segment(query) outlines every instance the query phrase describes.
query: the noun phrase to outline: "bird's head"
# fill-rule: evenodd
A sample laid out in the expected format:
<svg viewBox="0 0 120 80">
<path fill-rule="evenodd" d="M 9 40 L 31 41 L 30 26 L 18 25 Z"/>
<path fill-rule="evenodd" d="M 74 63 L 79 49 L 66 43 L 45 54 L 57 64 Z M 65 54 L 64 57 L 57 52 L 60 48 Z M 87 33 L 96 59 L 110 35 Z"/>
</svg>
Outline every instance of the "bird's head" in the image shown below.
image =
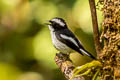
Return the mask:
<svg viewBox="0 0 120 80">
<path fill-rule="evenodd" d="M 57 18 L 52 18 L 54 19 L 49 20 L 49 24 L 46 25 L 48 25 L 50 30 L 59 30 L 67 28 L 67 25 L 65 21 L 61 18 L 55 17 Z"/>
</svg>

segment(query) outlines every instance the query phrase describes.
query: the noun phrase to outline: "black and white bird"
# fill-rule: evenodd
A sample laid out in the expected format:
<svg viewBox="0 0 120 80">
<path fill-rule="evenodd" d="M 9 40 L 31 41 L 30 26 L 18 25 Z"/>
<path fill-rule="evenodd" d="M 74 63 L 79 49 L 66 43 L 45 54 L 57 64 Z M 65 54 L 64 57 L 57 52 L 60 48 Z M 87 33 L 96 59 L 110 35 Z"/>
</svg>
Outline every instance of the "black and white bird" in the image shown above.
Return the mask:
<svg viewBox="0 0 120 80">
<path fill-rule="evenodd" d="M 76 51 L 82 55 L 83 55 L 83 53 L 92 58 L 93 59 L 97 59 L 93 56 L 86 50 L 84 48 L 80 42 L 75 36 L 68 28 L 66 22 L 61 18 L 55 17 L 57 18 L 54 18 L 50 20 L 49 19 L 49 24 L 47 24 L 51 33 L 52 41 L 53 44 L 56 49 L 63 53 L 68 53 L 66 54 L 73 52 L 71 51 Z"/>
</svg>

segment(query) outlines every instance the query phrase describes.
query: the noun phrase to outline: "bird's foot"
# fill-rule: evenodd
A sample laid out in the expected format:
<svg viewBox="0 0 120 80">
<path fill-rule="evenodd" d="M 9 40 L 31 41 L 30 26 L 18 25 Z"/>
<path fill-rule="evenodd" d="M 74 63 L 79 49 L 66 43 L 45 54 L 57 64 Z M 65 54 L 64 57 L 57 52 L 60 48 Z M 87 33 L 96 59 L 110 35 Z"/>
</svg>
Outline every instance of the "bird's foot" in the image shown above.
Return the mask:
<svg viewBox="0 0 120 80">
<path fill-rule="evenodd" d="M 68 60 L 72 62 L 69 57 L 69 54 L 65 54 L 61 52 L 59 53 L 58 53 L 55 55 L 60 57 L 59 58 L 63 61 L 67 61 Z"/>
</svg>

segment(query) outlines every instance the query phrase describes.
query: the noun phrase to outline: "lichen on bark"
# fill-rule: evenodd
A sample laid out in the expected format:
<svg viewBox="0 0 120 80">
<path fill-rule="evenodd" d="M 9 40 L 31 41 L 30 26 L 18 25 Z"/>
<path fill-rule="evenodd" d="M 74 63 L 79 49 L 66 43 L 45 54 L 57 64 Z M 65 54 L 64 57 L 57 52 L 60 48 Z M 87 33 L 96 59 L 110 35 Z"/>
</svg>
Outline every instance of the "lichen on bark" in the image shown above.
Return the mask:
<svg viewBox="0 0 120 80">
<path fill-rule="evenodd" d="M 104 80 L 120 80 L 120 0 L 102 0 L 103 6 L 102 10 L 103 14 L 104 19 L 103 17 L 102 28 L 102 33 L 101 38 L 102 38 L 104 42 L 104 46 L 102 51 L 100 55 L 99 54 L 99 58 L 103 65 L 103 68 L 101 74 L 101 79 Z"/>
</svg>

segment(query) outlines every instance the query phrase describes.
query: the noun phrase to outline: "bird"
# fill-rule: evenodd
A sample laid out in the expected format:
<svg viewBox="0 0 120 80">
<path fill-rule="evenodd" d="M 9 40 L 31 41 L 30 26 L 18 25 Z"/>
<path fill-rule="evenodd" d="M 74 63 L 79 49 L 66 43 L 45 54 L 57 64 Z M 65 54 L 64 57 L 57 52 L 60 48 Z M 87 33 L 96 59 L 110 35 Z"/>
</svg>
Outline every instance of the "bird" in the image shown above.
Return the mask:
<svg viewBox="0 0 120 80">
<path fill-rule="evenodd" d="M 85 49 L 80 41 L 81 40 L 78 40 L 76 36 L 74 34 L 68 27 L 64 19 L 63 18 L 56 17 L 54 18 L 50 19 L 52 20 L 48 20 L 49 24 L 48 22 L 47 24 L 49 28 L 52 40 L 52 42 L 55 48 L 59 51 L 65 54 L 69 54 L 73 52 L 74 51 L 75 51 L 82 55 L 84 54 L 88 56 L 93 59 L 97 59 L 92 55 L 90 54 L 92 53 L 90 53 L 86 50 Z"/>
</svg>

